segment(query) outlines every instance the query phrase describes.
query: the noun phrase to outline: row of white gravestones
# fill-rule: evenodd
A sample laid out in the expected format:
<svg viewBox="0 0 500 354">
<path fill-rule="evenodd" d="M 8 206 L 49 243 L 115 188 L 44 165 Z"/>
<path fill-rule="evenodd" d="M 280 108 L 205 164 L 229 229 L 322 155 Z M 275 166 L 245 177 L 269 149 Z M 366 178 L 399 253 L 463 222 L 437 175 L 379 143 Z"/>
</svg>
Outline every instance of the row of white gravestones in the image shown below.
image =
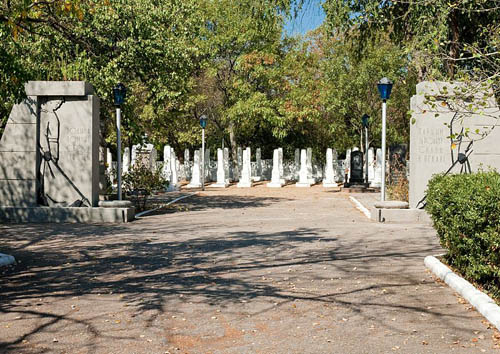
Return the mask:
<svg viewBox="0 0 500 354">
<path fill-rule="evenodd" d="M 252 176 L 251 169 L 251 152 L 250 148 L 243 150 L 239 147 L 237 161 L 235 176 L 239 182 L 237 187 L 252 187 L 252 181 L 260 181 L 262 172 L 261 148 L 256 149 L 256 176 Z M 306 187 L 316 183 L 316 179 L 313 177 L 312 160 L 312 148 L 305 150 L 295 149 L 295 166 L 293 175 L 298 182 L 297 186 Z M 122 172 L 127 173 L 131 165 L 135 164 L 139 155 L 149 164 L 151 169 L 156 168 L 156 151 L 151 143 L 147 145 L 133 145 L 131 157 L 129 148 L 124 149 L 123 157 Z M 179 178 L 180 164 L 173 149 L 167 145 L 164 149 L 163 175 L 169 182 L 169 190 L 175 190 L 179 188 Z M 228 187 L 230 180 L 229 150 L 226 148 L 217 150 L 217 182 L 211 186 L 218 187 Z M 188 187 L 197 188 L 201 187 L 201 154 L 199 150 L 195 151 L 192 169 L 190 168 L 189 149 L 184 151 L 184 170 L 189 169 L 185 174 L 186 178 L 191 177 Z M 377 149 L 376 154 L 378 158 L 374 159 L 374 149 L 370 148 L 368 152 L 368 172 L 368 179 L 372 187 L 379 187 L 381 183 L 381 150 Z M 274 149 L 271 182 L 266 186 L 278 188 L 285 184 L 283 162 L 283 149 Z M 338 161 L 336 151 L 328 148 L 323 183 L 323 187 L 337 187 L 337 169 L 333 163 Z M 210 180 L 210 151 L 208 148 L 205 152 L 205 178 Z M 107 155 L 108 166 L 107 171 L 109 176 L 113 176 L 110 151 L 108 148 Z M 346 151 L 345 169 L 349 169 L 350 163 L 351 148 Z M 358 151 L 356 147 L 351 151 Z"/>
</svg>

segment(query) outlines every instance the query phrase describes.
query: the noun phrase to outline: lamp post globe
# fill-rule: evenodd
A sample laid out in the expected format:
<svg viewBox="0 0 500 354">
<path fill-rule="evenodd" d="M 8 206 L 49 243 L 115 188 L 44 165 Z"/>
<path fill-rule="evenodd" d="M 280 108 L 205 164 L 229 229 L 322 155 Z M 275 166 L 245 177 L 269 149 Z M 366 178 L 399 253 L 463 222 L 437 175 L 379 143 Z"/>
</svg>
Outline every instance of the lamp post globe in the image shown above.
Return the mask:
<svg viewBox="0 0 500 354">
<path fill-rule="evenodd" d="M 380 96 L 383 101 L 388 100 L 390 97 L 393 85 L 392 81 L 386 77 L 384 77 L 378 82 L 377 86 Z"/>
</svg>

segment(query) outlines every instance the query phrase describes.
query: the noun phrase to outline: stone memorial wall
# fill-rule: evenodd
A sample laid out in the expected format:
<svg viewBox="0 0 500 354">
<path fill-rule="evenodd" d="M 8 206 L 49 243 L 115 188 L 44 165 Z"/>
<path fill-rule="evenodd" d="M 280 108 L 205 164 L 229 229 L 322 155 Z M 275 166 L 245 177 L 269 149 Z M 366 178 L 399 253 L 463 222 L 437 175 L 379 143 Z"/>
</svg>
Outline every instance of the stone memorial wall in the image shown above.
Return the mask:
<svg viewBox="0 0 500 354">
<path fill-rule="evenodd" d="M 444 82 L 422 82 L 417 85 L 416 95 L 411 98 L 412 122 L 410 129 L 410 160 L 409 197 L 410 208 L 415 208 L 425 196 L 428 181 L 434 174 L 447 172 L 451 167 L 450 173 L 460 173 L 463 166 L 459 162 L 452 168 L 453 163 L 457 160 L 459 153 L 467 154 L 472 170 L 476 170 L 481 166 L 486 169 L 490 167 L 500 169 L 500 151 L 496 144 L 500 139 L 500 131 L 498 127 L 499 109 L 493 96 L 489 98 L 478 96 L 469 96 L 467 103 L 457 99 L 455 91 L 462 92 L 462 87 L 457 85 Z M 471 131 L 468 137 L 458 138 L 461 132 Z M 453 134 L 457 136 L 453 139 L 449 137 Z M 474 114 L 468 112 L 476 110 Z"/>
</svg>

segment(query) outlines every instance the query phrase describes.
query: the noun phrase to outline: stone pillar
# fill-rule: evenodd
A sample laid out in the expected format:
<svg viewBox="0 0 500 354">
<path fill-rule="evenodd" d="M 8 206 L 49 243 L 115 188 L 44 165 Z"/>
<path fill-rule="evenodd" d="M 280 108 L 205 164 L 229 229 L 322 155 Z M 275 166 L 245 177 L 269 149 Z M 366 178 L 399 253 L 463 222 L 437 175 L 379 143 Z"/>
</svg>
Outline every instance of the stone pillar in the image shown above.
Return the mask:
<svg viewBox="0 0 500 354">
<path fill-rule="evenodd" d="M 171 174 L 170 175 L 169 186 L 168 190 L 170 191 L 174 191 L 179 189 L 178 178 L 178 172 L 180 165 L 180 163 L 176 157 L 176 156 L 175 152 L 173 148 L 170 148 L 170 170 Z"/>
<path fill-rule="evenodd" d="M 284 160 L 283 150 L 282 148 L 278 148 L 279 154 L 279 167 L 280 177 L 280 181 L 282 185 L 285 185 L 286 182 L 284 178 L 284 173 L 283 158 Z"/>
<path fill-rule="evenodd" d="M 243 155 L 243 160 L 241 176 L 239 183 L 238 182 L 237 187 L 241 188 L 245 188 L 252 187 L 251 172 L 251 149 L 248 147 L 244 150 Z"/>
<path fill-rule="evenodd" d="M 223 152 L 224 164 L 224 169 L 225 173 L 226 183 L 229 184 L 230 180 L 230 173 L 229 154 L 229 150 L 228 148 L 224 148 Z"/>
<path fill-rule="evenodd" d="M 372 187 L 381 187 L 381 183 L 382 163 L 382 152 L 380 148 L 379 147 L 376 151 L 376 157 L 374 173 L 374 177 L 370 185 Z"/>
<path fill-rule="evenodd" d="M 281 182 L 279 166 L 279 150 L 275 149 L 273 153 L 273 163 L 272 174 L 272 178 L 270 183 L 267 183 L 267 187 L 274 188 L 280 188 L 284 185 Z"/>
<path fill-rule="evenodd" d="M 199 150 L 195 150 L 194 155 L 194 161 L 192 171 L 192 175 L 190 183 L 185 187 L 187 188 L 201 188 L 201 167 L 200 156 L 200 152 Z"/>
<path fill-rule="evenodd" d="M 242 148 L 238 146 L 237 149 L 236 167 L 233 173 L 234 177 L 235 180 L 239 181 L 241 177 L 243 164 L 243 153 Z"/>
<path fill-rule="evenodd" d="M 127 146 L 124 150 L 123 156 L 122 169 L 122 173 L 124 174 L 128 173 L 128 172 L 130 168 L 130 148 L 128 147 Z"/>
<path fill-rule="evenodd" d="M 314 175 L 313 177 L 312 157 L 312 148 L 307 148 L 307 156 L 306 154 L 307 160 L 307 167 L 308 179 L 310 184 L 314 184 L 316 183 L 316 179 Z M 302 164 L 302 155 L 301 157 L 301 166 Z M 299 175 L 299 179 L 300 181 L 300 177 Z"/>
<path fill-rule="evenodd" d="M 325 178 L 323 180 L 323 187 L 327 188 L 332 187 L 336 187 L 338 186 L 336 182 L 335 181 L 335 174 L 333 164 L 333 152 L 331 148 L 328 148 L 326 154 Z"/>
<path fill-rule="evenodd" d="M 299 176 L 299 181 L 295 184 L 297 188 L 298 187 L 310 187 L 311 185 L 309 176 L 309 168 L 307 152 L 304 148 L 301 151 L 301 162 Z"/>
<path fill-rule="evenodd" d="M 351 148 L 346 151 L 346 157 L 344 163 L 344 176 L 347 176 L 347 180 L 343 181 L 346 183 L 349 183 L 350 169 L 351 152 Z"/>
<path fill-rule="evenodd" d="M 106 163 L 107 167 L 106 170 L 109 177 L 111 181 L 112 184 L 115 179 L 116 179 L 114 175 L 113 175 L 112 156 L 111 152 L 109 148 L 106 148 Z"/>
<path fill-rule="evenodd" d="M 368 175 L 368 182 L 370 183 L 373 181 L 375 173 L 375 166 L 374 151 L 373 147 L 370 147 L 368 151 Z"/>
<path fill-rule="evenodd" d="M 217 181 L 215 184 L 211 184 L 210 187 L 225 188 L 229 186 L 228 179 L 226 173 L 226 163 L 224 157 L 224 151 L 218 147 L 217 152 Z"/>
<path fill-rule="evenodd" d="M 253 179 L 255 181 L 260 181 L 262 178 L 262 167 L 261 152 L 261 148 L 257 148 L 256 151 L 256 174 Z"/>
<path fill-rule="evenodd" d="M 185 149 L 184 154 L 184 169 L 185 179 L 188 180 L 190 179 L 190 170 L 191 172 L 190 165 L 190 153 L 189 149 Z"/>
<path fill-rule="evenodd" d="M 210 162 L 210 150 L 211 149 L 207 148 L 205 150 L 205 157 L 204 161 L 205 165 L 204 167 L 205 175 L 205 181 L 209 182 L 211 181 Z"/>
<path fill-rule="evenodd" d="M 300 162 L 300 149 L 296 148 L 295 150 L 294 157 L 294 177 L 297 182 L 299 178 Z"/>
<path fill-rule="evenodd" d="M 170 181 L 171 173 L 171 147 L 167 144 L 164 148 L 164 162 L 162 171 L 162 175 L 166 180 Z"/>
<path fill-rule="evenodd" d="M 150 152 L 149 160 L 150 166 L 150 170 L 153 171 L 153 172 L 157 170 L 157 160 L 158 160 L 157 156 L 157 152 L 155 148 L 153 147 Z"/>
</svg>

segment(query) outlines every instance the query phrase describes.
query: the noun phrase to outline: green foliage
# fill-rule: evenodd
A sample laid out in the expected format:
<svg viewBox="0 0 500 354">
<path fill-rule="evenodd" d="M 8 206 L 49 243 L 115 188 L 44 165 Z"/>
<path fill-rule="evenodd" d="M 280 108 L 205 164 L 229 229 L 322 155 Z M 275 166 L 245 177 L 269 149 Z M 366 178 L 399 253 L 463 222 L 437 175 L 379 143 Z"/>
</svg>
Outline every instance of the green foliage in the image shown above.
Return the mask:
<svg viewBox="0 0 500 354">
<path fill-rule="evenodd" d="M 496 297 L 500 299 L 500 174 L 495 171 L 485 172 L 481 171 L 473 174 L 449 175 L 436 175 L 430 180 L 428 185 L 426 210 L 430 213 L 442 246 L 447 249 L 446 258 L 450 265 L 462 272 L 466 277 L 483 285 L 486 290 L 492 293 Z"/>
<path fill-rule="evenodd" d="M 145 210 L 148 197 L 154 193 L 152 192 L 163 190 L 168 186 L 168 182 L 163 177 L 160 168 L 153 170 L 143 161 L 137 161 L 135 165 L 132 166 L 128 173 L 123 176 L 123 187 L 124 191 L 135 199 L 138 211 Z"/>
</svg>

